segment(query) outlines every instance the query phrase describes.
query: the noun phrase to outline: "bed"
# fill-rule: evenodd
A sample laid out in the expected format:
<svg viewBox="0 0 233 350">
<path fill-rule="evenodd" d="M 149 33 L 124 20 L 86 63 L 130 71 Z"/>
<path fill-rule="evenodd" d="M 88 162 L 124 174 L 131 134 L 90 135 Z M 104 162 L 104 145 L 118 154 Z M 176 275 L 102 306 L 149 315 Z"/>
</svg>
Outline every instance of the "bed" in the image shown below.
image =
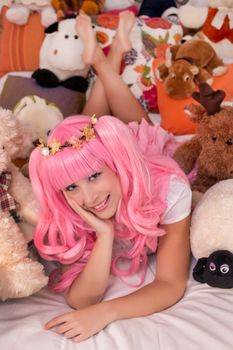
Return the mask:
<svg viewBox="0 0 233 350">
<path fill-rule="evenodd" d="M 218 350 L 231 350 L 233 339 L 233 313 L 232 290 L 212 288 L 194 281 L 190 273 L 187 288 L 183 299 L 174 306 L 159 313 L 150 316 L 118 321 L 111 324 L 98 334 L 79 344 L 75 343 L 52 331 L 45 331 L 42 326 L 46 321 L 58 314 L 71 310 L 66 304 L 63 295 L 52 293 L 45 288 L 34 295 L 27 298 L 15 300 L 10 300 L 0 304 L 0 348 L 8 350 L 39 350 L 43 349 L 54 350 L 141 350 L 149 349 L 158 350 L 203 350 L 207 349 Z M 133 290 L 117 278 L 111 276 L 105 299 L 109 299 L 129 293 Z M 148 283 L 153 279 L 155 271 L 155 256 L 150 256 L 145 282 Z M 190 270 L 191 272 L 194 261 L 192 261 Z"/>
</svg>

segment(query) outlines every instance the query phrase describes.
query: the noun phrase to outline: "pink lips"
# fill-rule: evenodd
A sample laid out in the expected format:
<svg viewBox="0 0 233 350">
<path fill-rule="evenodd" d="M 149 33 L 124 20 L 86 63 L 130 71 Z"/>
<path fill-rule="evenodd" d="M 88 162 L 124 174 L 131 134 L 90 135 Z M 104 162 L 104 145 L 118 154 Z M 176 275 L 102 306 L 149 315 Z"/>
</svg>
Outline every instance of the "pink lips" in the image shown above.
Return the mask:
<svg viewBox="0 0 233 350">
<path fill-rule="evenodd" d="M 108 197 L 101 203 L 97 206 L 93 207 L 91 207 L 91 210 L 97 212 L 103 211 L 107 206 L 108 206 L 109 202 L 110 195 L 108 195 Z"/>
</svg>

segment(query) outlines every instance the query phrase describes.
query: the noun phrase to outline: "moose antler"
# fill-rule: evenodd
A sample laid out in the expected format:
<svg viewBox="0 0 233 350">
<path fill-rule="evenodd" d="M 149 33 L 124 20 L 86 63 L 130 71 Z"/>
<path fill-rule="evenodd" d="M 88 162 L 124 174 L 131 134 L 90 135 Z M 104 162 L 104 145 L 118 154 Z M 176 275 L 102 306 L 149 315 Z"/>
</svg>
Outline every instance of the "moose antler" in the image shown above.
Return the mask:
<svg viewBox="0 0 233 350">
<path fill-rule="evenodd" d="M 208 114 L 209 115 L 213 115 L 221 110 L 221 106 L 220 108 L 221 103 L 225 97 L 226 95 L 224 91 L 222 90 L 216 90 L 216 91 L 211 88 L 209 84 L 205 83 L 201 83 L 200 85 L 199 83 L 199 91 L 201 92 L 193 92 L 192 97 L 202 105 L 206 110 Z"/>
</svg>

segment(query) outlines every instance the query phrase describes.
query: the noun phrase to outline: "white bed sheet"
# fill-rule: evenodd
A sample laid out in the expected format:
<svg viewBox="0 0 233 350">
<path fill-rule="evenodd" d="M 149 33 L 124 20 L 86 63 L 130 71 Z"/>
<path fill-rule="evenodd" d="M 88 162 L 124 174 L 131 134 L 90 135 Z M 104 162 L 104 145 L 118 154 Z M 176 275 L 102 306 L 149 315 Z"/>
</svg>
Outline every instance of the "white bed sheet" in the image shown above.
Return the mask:
<svg viewBox="0 0 233 350">
<path fill-rule="evenodd" d="M 184 298 L 174 306 L 162 312 L 150 316 L 118 321 L 111 324 L 98 334 L 79 344 L 75 343 L 52 331 L 43 331 L 43 324 L 48 320 L 56 315 L 70 310 L 61 294 L 54 294 L 45 289 L 30 297 L 16 300 L 10 300 L 0 304 L 0 349 L 11 350 L 130 350 L 233 350 L 233 290 L 212 288 L 204 284 L 199 284 L 190 276 Z M 128 294 L 132 289 L 117 278 L 111 277 L 110 284 L 105 299 L 110 299 L 121 295 Z M 154 257 L 150 257 L 150 260 L 145 283 L 149 283 L 154 278 Z"/>
</svg>

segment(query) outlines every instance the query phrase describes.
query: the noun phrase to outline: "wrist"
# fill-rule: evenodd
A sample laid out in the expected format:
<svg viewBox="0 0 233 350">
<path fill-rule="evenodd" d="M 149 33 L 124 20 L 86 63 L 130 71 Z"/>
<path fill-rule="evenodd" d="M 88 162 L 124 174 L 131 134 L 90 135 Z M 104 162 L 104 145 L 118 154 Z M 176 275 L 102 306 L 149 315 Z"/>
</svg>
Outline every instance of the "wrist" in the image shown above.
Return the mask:
<svg viewBox="0 0 233 350">
<path fill-rule="evenodd" d="M 119 319 L 118 317 L 118 313 L 116 309 L 114 307 L 114 303 L 112 303 L 112 300 L 108 300 L 110 301 L 104 301 L 101 303 L 103 308 L 103 312 L 107 315 L 107 319 L 108 323 L 114 322 L 115 321 Z"/>
<path fill-rule="evenodd" d="M 108 242 L 112 244 L 114 239 L 114 232 L 108 232 L 110 233 L 98 234 L 97 235 L 97 242 Z"/>
</svg>

